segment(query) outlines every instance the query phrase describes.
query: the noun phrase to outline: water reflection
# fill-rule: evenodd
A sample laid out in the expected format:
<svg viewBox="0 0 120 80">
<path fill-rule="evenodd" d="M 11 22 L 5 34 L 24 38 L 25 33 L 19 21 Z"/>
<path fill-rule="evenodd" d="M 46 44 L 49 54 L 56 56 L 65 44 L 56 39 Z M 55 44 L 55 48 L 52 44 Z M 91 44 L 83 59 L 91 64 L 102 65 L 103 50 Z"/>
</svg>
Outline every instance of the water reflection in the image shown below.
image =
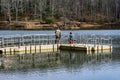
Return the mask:
<svg viewBox="0 0 120 80">
<path fill-rule="evenodd" d="M 87 54 L 83 52 L 79 52 L 65 51 L 60 51 L 56 52 L 48 52 L 33 54 L 27 54 L 11 55 L 4 55 L 0 57 L 0 70 L 16 70 L 31 69 L 38 68 L 43 70 L 44 69 L 46 70 L 52 68 L 54 69 L 59 67 L 63 67 L 68 69 L 72 67 L 75 68 L 79 68 L 84 66 L 93 65 L 98 65 L 103 63 L 110 62 L 113 58 L 112 54 L 111 52 L 105 53 L 99 53 Z"/>
</svg>

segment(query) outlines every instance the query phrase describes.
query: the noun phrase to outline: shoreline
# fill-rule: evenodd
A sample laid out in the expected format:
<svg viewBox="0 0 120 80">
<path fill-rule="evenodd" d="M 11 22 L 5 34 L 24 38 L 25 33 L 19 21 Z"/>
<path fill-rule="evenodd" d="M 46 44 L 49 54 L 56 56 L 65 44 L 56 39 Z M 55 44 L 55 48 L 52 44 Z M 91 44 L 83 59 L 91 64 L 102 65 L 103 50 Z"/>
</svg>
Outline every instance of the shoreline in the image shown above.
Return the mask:
<svg viewBox="0 0 120 80">
<path fill-rule="evenodd" d="M 12 31 L 16 30 L 20 30 L 23 31 L 21 30 L 28 31 L 34 31 L 37 30 L 35 31 L 40 30 L 40 31 L 44 30 L 42 31 L 46 30 L 51 31 L 52 30 L 56 30 L 54 29 L 0 29 L 0 31 L 5 30 L 12 30 Z M 120 28 L 118 29 L 60 29 L 63 30 L 120 30 Z"/>
<path fill-rule="evenodd" d="M 59 23 L 55 24 L 41 24 L 38 22 L 28 21 L 30 22 L 18 21 L 17 23 L 15 22 L 11 22 L 10 24 L 6 21 L 0 21 L 0 30 L 55 30 L 56 28 L 56 27 L 60 26 L 60 29 L 63 30 L 116 30 L 120 29 L 120 22 L 114 23 L 102 23 L 88 22 L 74 22 L 70 23 L 70 22 L 65 25 L 66 26 L 61 26 L 62 24 L 62 22 L 58 24 Z"/>
</svg>

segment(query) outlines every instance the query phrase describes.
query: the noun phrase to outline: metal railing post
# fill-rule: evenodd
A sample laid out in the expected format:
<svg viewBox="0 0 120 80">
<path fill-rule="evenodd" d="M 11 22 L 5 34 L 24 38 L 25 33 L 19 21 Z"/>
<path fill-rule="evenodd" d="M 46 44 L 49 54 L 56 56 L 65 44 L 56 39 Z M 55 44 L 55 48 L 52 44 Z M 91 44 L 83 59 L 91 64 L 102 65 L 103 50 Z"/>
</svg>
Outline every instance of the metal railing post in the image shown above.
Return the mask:
<svg viewBox="0 0 120 80">
<path fill-rule="evenodd" d="M 3 49 L 4 47 L 4 37 L 2 37 L 2 43 L 1 41 L 2 44 Z"/>
</svg>

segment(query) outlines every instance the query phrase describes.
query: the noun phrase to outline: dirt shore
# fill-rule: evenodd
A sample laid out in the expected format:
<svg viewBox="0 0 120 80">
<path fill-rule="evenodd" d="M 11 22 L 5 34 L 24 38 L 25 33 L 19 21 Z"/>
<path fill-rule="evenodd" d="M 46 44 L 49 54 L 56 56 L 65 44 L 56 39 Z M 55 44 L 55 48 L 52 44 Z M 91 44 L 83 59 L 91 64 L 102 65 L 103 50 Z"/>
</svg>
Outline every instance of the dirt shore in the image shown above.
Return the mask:
<svg viewBox="0 0 120 80">
<path fill-rule="evenodd" d="M 20 21 L 17 22 L 13 21 L 9 24 L 7 21 L 0 21 L 0 30 L 11 30 L 9 29 L 14 30 L 54 30 L 58 25 L 61 29 L 66 30 L 93 30 L 91 29 L 95 30 L 108 29 L 120 29 L 120 22 L 112 23 L 102 23 L 88 22 L 82 22 L 72 21 L 68 22 L 64 25 L 63 26 L 63 22 L 57 22 L 54 24 L 42 24 L 37 21 L 26 21 L 28 22 Z"/>
</svg>

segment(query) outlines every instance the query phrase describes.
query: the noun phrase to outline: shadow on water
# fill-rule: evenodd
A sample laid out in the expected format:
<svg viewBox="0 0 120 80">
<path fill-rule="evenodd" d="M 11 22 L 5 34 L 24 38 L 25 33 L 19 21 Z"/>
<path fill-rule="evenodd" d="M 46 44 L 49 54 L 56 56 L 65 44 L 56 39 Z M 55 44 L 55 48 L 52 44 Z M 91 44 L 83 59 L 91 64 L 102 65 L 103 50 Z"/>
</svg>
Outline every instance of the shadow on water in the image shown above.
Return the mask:
<svg viewBox="0 0 120 80">
<path fill-rule="evenodd" d="M 31 70 L 35 69 L 46 70 L 44 71 L 51 70 L 61 68 L 65 68 L 69 70 L 69 69 L 73 68 L 74 69 L 80 68 L 92 65 L 93 66 L 100 65 L 106 63 L 108 63 L 115 60 L 120 60 L 118 56 L 113 54 L 112 52 L 96 53 L 87 54 L 83 52 L 64 51 L 60 51 L 56 52 L 46 52 L 34 54 L 24 54 L 10 55 L 6 55 L 0 56 L 0 71 L 7 71 L 22 70 L 26 70 L 24 71 L 28 70 L 33 69 Z"/>
</svg>

